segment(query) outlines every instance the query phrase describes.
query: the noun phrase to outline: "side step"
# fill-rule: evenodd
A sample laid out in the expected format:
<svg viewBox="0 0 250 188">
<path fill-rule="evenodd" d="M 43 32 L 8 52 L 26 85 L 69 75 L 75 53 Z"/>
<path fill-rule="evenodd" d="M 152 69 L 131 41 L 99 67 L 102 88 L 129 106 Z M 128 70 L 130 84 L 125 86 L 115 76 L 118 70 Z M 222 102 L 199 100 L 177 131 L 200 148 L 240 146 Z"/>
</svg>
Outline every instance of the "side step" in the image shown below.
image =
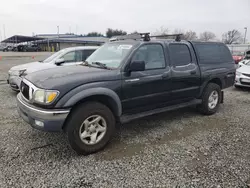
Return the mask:
<svg viewBox="0 0 250 188">
<path fill-rule="evenodd" d="M 175 105 L 165 107 L 161 108 L 159 108 L 147 111 L 135 114 L 127 115 L 125 114 L 120 117 L 120 122 L 122 123 L 126 123 L 133 120 L 148 116 L 155 114 L 156 114 L 160 113 L 177 109 L 186 107 L 195 105 L 203 103 L 201 99 L 194 99 L 194 100 L 187 102 Z"/>
</svg>

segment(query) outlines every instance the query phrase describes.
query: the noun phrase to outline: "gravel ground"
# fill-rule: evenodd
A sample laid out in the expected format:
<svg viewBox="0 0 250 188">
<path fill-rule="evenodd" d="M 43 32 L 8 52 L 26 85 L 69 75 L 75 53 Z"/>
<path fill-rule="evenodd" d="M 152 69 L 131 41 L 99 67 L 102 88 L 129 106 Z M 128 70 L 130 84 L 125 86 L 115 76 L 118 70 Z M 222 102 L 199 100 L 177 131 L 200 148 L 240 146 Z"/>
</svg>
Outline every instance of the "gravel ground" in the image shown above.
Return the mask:
<svg viewBox="0 0 250 188">
<path fill-rule="evenodd" d="M 88 156 L 79 156 L 71 150 L 63 133 L 47 133 L 32 129 L 29 125 L 20 119 L 16 110 L 15 93 L 11 91 L 4 82 L 0 81 L 0 169 L 0 187 L 84 187 L 217 187 L 250 187 L 250 133 L 249 126 L 250 118 L 249 113 L 250 95 L 249 90 L 239 90 L 232 88 L 225 90 L 225 102 L 221 106 L 218 113 L 212 116 L 204 116 L 199 114 L 192 107 L 149 117 L 120 126 L 114 138 L 104 151 Z M 0 72 L 0 80 L 5 80 L 6 70 Z"/>
</svg>

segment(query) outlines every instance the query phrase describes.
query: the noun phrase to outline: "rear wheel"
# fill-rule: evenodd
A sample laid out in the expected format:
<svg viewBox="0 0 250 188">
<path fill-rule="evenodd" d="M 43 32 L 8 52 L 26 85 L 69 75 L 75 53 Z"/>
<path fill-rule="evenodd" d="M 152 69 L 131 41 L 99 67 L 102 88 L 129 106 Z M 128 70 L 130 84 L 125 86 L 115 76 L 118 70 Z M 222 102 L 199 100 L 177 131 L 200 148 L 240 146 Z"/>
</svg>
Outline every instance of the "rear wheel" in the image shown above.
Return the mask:
<svg viewBox="0 0 250 188">
<path fill-rule="evenodd" d="M 202 95 L 202 104 L 198 106 L 198 108 L 203 114 L 207 115 L 211 115 L 215 113 L 216 113 L 220 103 L 221 99 L 221 90 L 220 86 L 214 83 L 209 83 L 204 90 L 203 94 Z"/>
<path fill-rule="evenodd" d="M 70 145 L 78 154 L 82 154 L 86 155 L 89 154 L 94 153 L 104 148 L 111 138 L 114 132 L 115 128 L 115 119 L 110 109 L 106 106 L 100 103 L 96 102 L 88 102 L 82 104 L 76 108 L 70 116 L 67 122 L 66 127 L 66 131 Z"/>
</svg>

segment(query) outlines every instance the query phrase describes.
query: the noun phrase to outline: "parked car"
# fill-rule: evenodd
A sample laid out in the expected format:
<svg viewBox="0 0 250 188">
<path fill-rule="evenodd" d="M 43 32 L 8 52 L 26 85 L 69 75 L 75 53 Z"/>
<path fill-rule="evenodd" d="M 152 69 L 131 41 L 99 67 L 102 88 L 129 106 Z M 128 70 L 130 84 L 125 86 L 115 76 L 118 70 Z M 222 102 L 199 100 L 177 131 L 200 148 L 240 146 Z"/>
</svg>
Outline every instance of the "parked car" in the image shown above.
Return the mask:
<svg viewBox="0 0 250 188">
<path fill-rule="evenodd" d="M 196 106 L 203 114 L 210 115 L 216 113 L 219 106 L 223 101 L 223 89 L 233 86 L 235 77 L 235 65 L 229 50 L 223 43 L 204 42 L 194 42 L 157 39 L 151 41 L 148 35 L 144 40 L 124 40 L 106 43 L 90 56 L 85 64 L 74 66 L 56 68 L 29 74 L 24 78 L 21 84 L 21 91 L 17 96 L 17 104 L 21 117 L 34 128 L 46 131 L 65 131 L 72 148 L 79 154 L 89 154 L 101 150 L 111 139 L 117 122 L 124 123 L 139 118 L 154 114 L 189 106 Z"/>
<path fill-rule="evenodd" d="M 3 48 L 3 52 L 14 51 L 14 48 L 16 47 L 12 46 L 7 46 Z"/>
<path fill-rule="evenodd" d="M 244 53 L 240 52 L 235 52 L 231 55 L 233 55 L 233 58 L 236 64 L 237 64 L 244 59 Z"/>
<path fill-rule="evenodd" d="M 247 64 L 249 64 L 250 60 L 250 59 L 245 59 L 243 60 L 238 63 L 238 67 L 236 68 L 239 68 Z"/>
<path fill-rule="evenodd" d="M 250 60 L 244 60 L 244 65 L 243 65 L 239 68 L 236 70 L 236 75 L 235 82 L 234 86 L 237 88 L 242 87 L 250 87 Z"/>
<path fill-rule="evenodd" d="M 19 91 L 21 81 L 23 76 L 27 75 L 27 74 L 41 70 L 52 68 L 59 66 L 66 66 L 80 64 L 99 47 L 95 46 L 84 46 L 82 47 L 72 47 L 61 50 L 52 55 L 46 59 L 42 61 L 37 62 L 33 62 L 16 66 L 13 67 L 9 70 L 8 75 L 7 83 L 10 85 L 11 89 L 15 91 Z"/>
<path fill-rule="evenodd" d="M 37 45 L 25 45 L 23 49 L 23 51 L 28 52 L 34 52 L 41 51 L 41 48 Z"/>
<path fill-rule="evenodd" d="M 250 57 L 250 50 L 248 50 L 245 52 L 245 56 L 244 59 L 248 59 L 249 61 Z"/>
</svg>

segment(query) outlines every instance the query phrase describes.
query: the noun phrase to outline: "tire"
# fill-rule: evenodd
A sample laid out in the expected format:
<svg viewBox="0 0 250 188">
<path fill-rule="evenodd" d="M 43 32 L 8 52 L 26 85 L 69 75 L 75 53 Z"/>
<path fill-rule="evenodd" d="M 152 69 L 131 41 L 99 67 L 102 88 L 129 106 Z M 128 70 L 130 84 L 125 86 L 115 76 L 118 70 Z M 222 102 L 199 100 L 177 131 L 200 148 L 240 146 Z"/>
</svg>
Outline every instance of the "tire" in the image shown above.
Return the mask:
<svg viewBox="0 0 250 188">
<path fill-rule="evenodd" d="M 233 86 L 237 89 L 241 89 L 241 86 L 235 85 Z"/>
<path fill-rule="evenodd" d="M 77 107 L 73 109 L 72 113 L 66 123 L 66 132 L 70 146 L 79 154 L 87 155 L 101 150 L 107 145 L 111 138 L 115 130 L 115 119 L 113 114 L 110 109 L 106 106 L 100 103 L 96 102 L 86 102 Z M 85 141 L 82 141 L 80 134 L 82 135 L 87 132 L 86 127 L 87 123 L 83 123 L 92 121 L 97 116 L 103 118 L 98 123 L 102 123 L 106 129 L 105 133 L 102 136 L 102 132 L 97 133 L 96 139 L 101 138 L 97 143 L 91 143 L 91 138 L 93 137 L 89 137 L 82 139 Z M 88 127 L 89 131 L 93 126 L 98 126 L 96 125 L 91 125 L 91 127 Z M 92 132 L 98 132 L 97 129 Z M 89 143 L 85 143 L 89 140 Z M 93 119 L 88 119 L 93 117 Z"/>
<path fill-rule="evenodd" d="M 198 106 L 199 111 L 204 114 L 207 115 L 211 115 L 217 112 L 221 99 L 221 90 L 220 86 L 214 83 L 209 83 L 204 90 L 202 96 L 202 104 Z M 217 103 L 215 99 L 214 104 L 215 105 L 211 105 L 213 106 L 212 108 L 210 104 L 209 106 L 209 98 L 212 93 L 214 94 L 217 93 L 218 95 Z"/>
</svg>

